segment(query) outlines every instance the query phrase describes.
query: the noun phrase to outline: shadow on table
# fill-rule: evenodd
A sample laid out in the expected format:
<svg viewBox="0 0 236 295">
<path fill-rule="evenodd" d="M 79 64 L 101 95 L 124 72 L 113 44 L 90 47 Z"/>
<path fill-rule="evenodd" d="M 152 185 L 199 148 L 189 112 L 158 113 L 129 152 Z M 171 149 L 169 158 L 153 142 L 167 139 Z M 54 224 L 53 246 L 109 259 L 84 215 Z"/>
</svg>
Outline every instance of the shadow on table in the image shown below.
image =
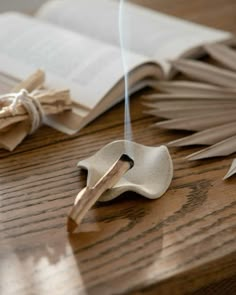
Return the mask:
<svg viewBox="0 0 236 295">
<path fill-rule="evenodd" d="M 149 263 L 155 262 L 162 250 L 162 227 L 158 228 L 158 224 L 161 218 L 162 213 L 158 208 L 158 201 L 153 201 L 145 199 L 133 193 L 127 193 L 115 200 L 107 203 L 99 203 L 88 212 L 80 228 L 80 232 L 70 235 L 66 232 L 65 225 L 49 229 L 45 232 L 26 235 L 22 238 L 13 240 L 9 239 L 1 248 L 0 253 L 0 278 L 3 284 L 8 282 L 14 275 L 16 282 L 12 287 L 14 291 L 21 290 L 30 290 L 36 293 L 40 290 L 44 290 L 44 292 L 53 292 L 55 286 L 56 289 L 65 288 L 66 292 L 72 294 L 78 294 L 79 290 L 85 294 L 90 294 L 95 286 L 107 284 L 115 277 L 128 273 L 128 272 L 141 266 L 147 255 Z M 148 230 L 155 225 L 155 229 L 158 233 L 155 241 L 150 240 L 152 230 Z M 11 270 L 6 268 L 9 262 L 12 266 Z M 4 270 L 4 279 L 1 275 L 1 269 Z"/>
<path fill-rule="evenodd" d="M 146 276 L 149 266 L 156 262 L 162 250 L 162 243 L 163 237 L 162 230 L 162 226 L 158 227 L 159 222 L 162 218 L 162 213 L 158 208 L 158 201 L 148 200 L 134 193 L 125 193 L 119 198 L 107 203 L 98 203 L 85 218 L 79 233 L 71 234 L 68 236 L 75 260 L 89 294 L 103 294 L 104 290 L 112 289 L 112 281 L 117 277 L 130 273 L 131 271 L 140 269 L 139 274 Z M 154 230 L 156 232 L 155 239 L 151 238 Z"/>
</svg>

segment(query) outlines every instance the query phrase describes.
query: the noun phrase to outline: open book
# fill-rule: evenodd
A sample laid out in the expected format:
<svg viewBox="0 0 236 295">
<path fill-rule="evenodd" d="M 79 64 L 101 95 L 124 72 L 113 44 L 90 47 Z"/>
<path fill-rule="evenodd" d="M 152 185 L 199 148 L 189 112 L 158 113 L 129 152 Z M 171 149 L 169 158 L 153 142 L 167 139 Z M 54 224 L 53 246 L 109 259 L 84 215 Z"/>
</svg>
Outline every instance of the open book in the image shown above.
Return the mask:
<svg viewBox="0 0 236 295">
<path fill-rule="evenodd" d="M 47 74 L 47 86 L 53 88 L 70 88 L 72 95 L 74 111 L 62 116 L 53 116 L 48 118 L 47 123 L 53 127 L 69 134 L 76 132 L 95 118 L 122 99 L 124 95 L 123 71 L 119 41 L 118 19 L 119 7 L 119 1 L 105 0 L 96 1 L 90 0 L 65 0 L 63 1 L 50 1 L 40 9 L 35 17 L 28 16 L 16 13 L 7 13 L 0 15 L 0 59 L 1 69 L 0 82 L 10 88 L 17 79 L 24 79 L 38 68 L 42 68 Z M 229 42 L 232 36 L 228 33 L 188 22 L 143 8 L 130 3 L 125 5 L 125 37 L 126 57 L 129 74 L 129 85 L 131 93 L 165 78 L 170 74 L 170 67 L 167 62 L 181 56 L 196 57 L 203 53 L 203 44 L 211 42 Z"/>
</svg>

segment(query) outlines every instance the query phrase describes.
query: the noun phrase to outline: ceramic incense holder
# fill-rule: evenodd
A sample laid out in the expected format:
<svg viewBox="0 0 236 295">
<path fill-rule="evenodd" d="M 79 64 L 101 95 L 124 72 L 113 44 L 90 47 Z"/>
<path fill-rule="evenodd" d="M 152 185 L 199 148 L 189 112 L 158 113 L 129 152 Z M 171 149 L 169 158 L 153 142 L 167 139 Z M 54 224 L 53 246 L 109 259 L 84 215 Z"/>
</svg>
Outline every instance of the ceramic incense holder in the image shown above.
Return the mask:
<svg viewBox="0 0 236 295">
<path fill-rule="evenodd" d="M 127 154 L 134 160 L 134 166 L 110 189 L 103 193 L 99 200 L 100 201 L 108 201 L 117 197 L 127 191 L 135 192 L 150 199 L 155 199 L 161 197 L 167 190 L 171 182 L 173 175 L 173 164 L 168 150 L 166 146 L 152 147 L 142 145 L 131 141 L 120 140 L 112 142 L 105 146 L 95 154 L 89 158 L 83 160 L 78 163 L 78 166 L 87 170 L 88 171 L 87 184 L 88 187 L 93 187 L 96 183 L 122 154 Z"/>
</svg>

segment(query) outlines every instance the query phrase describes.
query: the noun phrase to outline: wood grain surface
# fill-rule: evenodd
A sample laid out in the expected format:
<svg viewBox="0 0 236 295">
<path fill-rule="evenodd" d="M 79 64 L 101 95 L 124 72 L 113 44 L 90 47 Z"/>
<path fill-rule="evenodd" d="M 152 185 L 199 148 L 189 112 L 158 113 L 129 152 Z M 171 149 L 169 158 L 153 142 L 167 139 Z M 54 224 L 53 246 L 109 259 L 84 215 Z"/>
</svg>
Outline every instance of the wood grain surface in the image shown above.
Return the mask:
<svg viewBox="0 0 236 295">
<path fill-rule="evenodd" d="M 183 158 L 195 149 L 170 149 L 175 169 L 173 181 L 169 190 L 163 197 L 155 201 L 147 200 L 133 193 L 126 193 L 117 200 L 103 204 L 97 203 L 86 215 L 81 228 L 81 232 L 70 236 L 66 232 L 66 218 L 76 195 L 85 184 L 86 174 L 75 166 L 78 161 L 91 155 L 110 141 L 123 138 L 123 104 L 119 104 L 85 128 L 77 135 L 70 137 L 45 127 L 26 139 L 13 153 L 0 150 L 0 294 L 6 295 L 51 294 L 96 294 L 161 294 L 236 294 L 236 177 L 224 182 L 221 180 L 228 168 L 232 158 L 188 162 Z M 204 24 L 236 32 L 236 2 L 232 0 L 189 1 L 185 0 L 134 1 L 159 10 Z M 143 114 L 141 93 L 133 97 L 131 104 L 134 140 L 145 145 L 155 146 L 177 138 L 184 134 L 150 128 L 156 119 Z"/>
</svg>

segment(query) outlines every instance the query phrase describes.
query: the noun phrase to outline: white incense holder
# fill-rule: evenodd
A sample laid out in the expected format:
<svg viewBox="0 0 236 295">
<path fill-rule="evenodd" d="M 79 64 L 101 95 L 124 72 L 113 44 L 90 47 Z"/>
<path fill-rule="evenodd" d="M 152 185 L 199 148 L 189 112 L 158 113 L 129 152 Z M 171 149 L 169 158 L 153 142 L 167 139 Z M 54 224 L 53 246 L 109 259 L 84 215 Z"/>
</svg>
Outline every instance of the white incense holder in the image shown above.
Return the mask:
<svg viewBox="0 0 236 295">
<path fill-rule="evenodd" d="M 96 183 L 122 154 L 128 154 L 134 161 L 134 165 L 112 188 L 108 190 L 100 197 L 99 201 L 108 201 L 117 197 L 127 191 L 135 192 L 150 199 L 156 199 L 160 197 L 165 193 L 169 186 L 173 177 L 173 164 L 168 150 L 166 146 L 152 147 L 142 145 L 131 141 L 120 140 L 112 142 L 105 146 L 95 154 L 89 158 L 83 160 L 78 163 L 78 166 L 87 170 L 88 171 L 87 184 L 88 187 L 93 187 Z"/>
</svg>

